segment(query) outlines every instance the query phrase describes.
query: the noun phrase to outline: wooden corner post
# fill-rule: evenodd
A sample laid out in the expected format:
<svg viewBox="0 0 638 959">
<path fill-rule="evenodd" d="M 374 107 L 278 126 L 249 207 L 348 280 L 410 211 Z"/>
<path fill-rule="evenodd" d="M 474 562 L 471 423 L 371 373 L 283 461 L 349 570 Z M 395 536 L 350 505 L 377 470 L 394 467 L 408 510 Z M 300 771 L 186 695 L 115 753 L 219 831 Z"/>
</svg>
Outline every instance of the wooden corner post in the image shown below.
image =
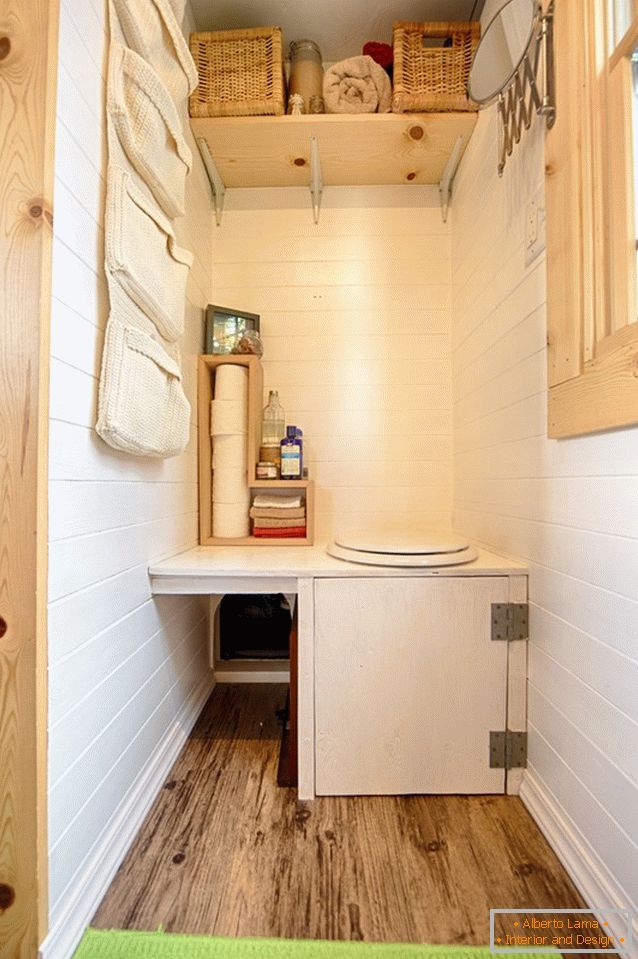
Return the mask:
<svg viewBox="0 0 638 959">
<path fill-rule="evenodd" d="M 0 11 L 0 835 L 0 959 L 34 959 L 47 930 L 46 755 L 47 702 L 46 698 L 47 500 L 49 324 L 51 284 L 53 178 L 59 0 L 5 0 Z"/>
</svg>

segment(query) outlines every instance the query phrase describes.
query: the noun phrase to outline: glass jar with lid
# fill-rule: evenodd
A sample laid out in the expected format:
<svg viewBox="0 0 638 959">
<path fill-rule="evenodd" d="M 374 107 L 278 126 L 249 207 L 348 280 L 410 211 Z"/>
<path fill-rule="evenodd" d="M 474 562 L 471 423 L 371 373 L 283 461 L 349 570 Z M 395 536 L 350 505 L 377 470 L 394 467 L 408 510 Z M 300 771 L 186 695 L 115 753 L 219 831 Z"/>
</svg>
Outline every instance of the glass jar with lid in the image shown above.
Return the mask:
<svg viewBox="0 0 638 959">
<path fill-rule="evenodd" d="M 323 67 L 320 49 L 314 41 L 305 39 L 292 41 L 290 45 L 290 68 L 289 95 L 298 94 L 304 99 L 304 113 L 317 112 L 324 112 L 323 101 Z M 320 104 L 321 110 L 317 109 Z"/>
</svg>

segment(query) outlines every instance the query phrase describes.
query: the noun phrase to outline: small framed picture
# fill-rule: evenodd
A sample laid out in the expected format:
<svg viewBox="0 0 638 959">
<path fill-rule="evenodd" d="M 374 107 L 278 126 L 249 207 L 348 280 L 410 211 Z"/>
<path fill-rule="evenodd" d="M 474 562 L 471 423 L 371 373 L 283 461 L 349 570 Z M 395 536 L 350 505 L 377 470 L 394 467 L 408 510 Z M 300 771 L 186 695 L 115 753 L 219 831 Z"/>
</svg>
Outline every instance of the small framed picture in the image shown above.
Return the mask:
<svg viewBox="0 0 638 959">
<path fill-rule="evenodd" d="M 238 340 L 245 331 L 251 331 L 260 332 L 260 315 L 230 308 L 214 305 L 208 305 L 206 309 L 205 336 L 205 354 L 222 354 L 231 353 Z"/>
</svg>

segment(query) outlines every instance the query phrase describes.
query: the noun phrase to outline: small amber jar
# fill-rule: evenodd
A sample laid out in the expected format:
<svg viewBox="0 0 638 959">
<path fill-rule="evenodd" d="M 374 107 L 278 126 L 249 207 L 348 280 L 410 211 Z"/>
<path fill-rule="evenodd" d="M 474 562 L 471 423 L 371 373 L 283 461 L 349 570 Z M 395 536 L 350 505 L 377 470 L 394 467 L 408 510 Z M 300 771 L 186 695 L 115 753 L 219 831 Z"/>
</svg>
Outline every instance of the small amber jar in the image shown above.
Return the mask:
<svg viewBox="0 0 638 959">
<path fill-rule="evenodd" d="M 259 460 L 260 463 L 268 463 L 273 464 L 277 472 L 274 478 L 278 478 L 281 464 L 281 453 L 279 445 L 263 445 L 260 447 Z"/>
</svg>

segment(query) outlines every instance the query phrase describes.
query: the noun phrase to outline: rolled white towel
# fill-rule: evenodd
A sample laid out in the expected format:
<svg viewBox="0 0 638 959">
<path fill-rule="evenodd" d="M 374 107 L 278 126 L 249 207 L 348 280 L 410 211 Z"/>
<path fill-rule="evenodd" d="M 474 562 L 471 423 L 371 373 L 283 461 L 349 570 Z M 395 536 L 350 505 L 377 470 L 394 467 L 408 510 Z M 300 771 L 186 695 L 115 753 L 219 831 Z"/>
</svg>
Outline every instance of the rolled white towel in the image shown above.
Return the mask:
<svg viewBox="0 0 638 959">
<path fill-rule="evenodd" d="M 390 80 L 384 69 L 369 56 L 361 55 L 346 59 L 329 67 L 324 76 L 324 100 L 327 113 L 355 114 L 362 113 L 389 112 L 391 108 L 392 92 Z"/>
</svg>

